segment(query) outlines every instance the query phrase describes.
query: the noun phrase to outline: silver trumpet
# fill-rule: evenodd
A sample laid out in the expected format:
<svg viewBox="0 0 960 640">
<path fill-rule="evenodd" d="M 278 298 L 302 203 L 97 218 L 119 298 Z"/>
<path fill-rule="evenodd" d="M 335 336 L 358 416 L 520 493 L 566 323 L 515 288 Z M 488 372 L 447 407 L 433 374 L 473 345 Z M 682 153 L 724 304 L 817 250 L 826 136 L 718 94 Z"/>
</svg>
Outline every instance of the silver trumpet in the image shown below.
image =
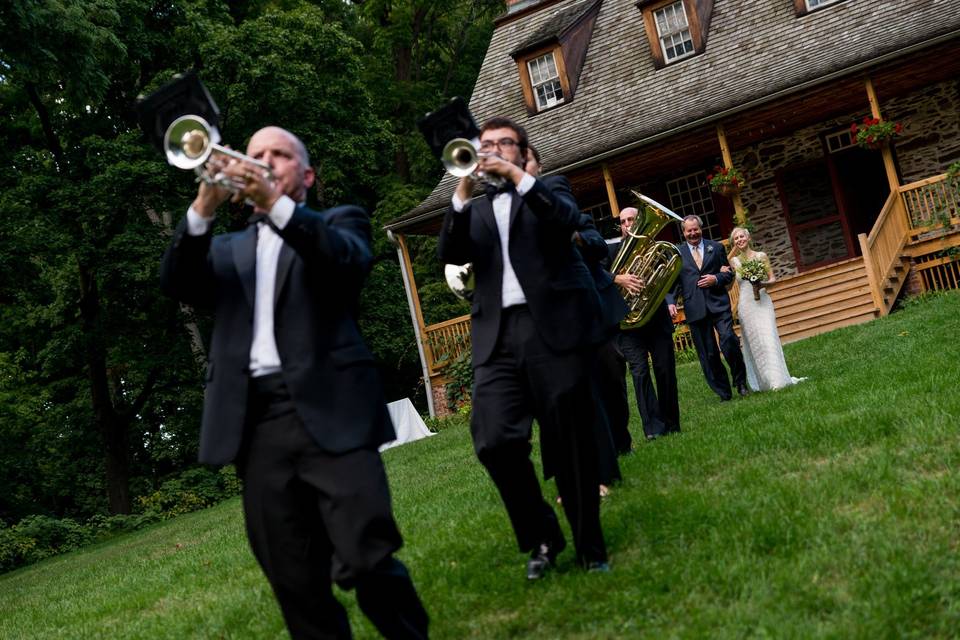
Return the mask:
<svg viewBox="0 0 960 640">
<path fill-rule="evenodd" d="M 441 160 L 447 172 L 457 177 L 474 175 L 483 182 L 499 187 L 504 183 L 505 179 L 498 176 L 489 175 L 477 170 L 480 158 L 492 155 L 479 152 L 475 143 L 465 138 L 453 138 L 445 145 L 441 155 Z"/>
<path fill-rule="evenodd" d="M 227 189 L 235 193 L 241 191 L 247 186 L 243 179 L 229 176 L 220 171 L 212 173 L 203 167 L 214 153 L 236 159 L 261 170 L 265 179 L 272 180 L 272 173 L 268 165 L 251 157 L 220 145 L 218 132 L 202 117 L 194 115 L 184 115 L 173 121 L 166 130 L 163 143 L 168 163 L 180 169 L 194 169 L 199 180 Z"/>
</svg>

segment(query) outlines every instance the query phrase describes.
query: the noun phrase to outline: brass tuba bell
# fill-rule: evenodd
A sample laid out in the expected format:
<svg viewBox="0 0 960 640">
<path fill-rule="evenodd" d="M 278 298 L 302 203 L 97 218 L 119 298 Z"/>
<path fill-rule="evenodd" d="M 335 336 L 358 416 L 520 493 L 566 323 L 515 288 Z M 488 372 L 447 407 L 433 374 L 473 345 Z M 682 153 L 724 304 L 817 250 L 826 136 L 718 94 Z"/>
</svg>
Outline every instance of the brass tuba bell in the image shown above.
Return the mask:
<svg viewBox="0 0 960 640">
<path fill-rule="evenodd" d="M 639 328 L 648 322 L 678 277 L 682 267 L 680 254 L 676 247 L 669 242 L 653 240 L 659 231 L 670 221 L 682 222 L 682 218 L 670 209 L 648 197 L 633 191 L 641 203 L 637 219 L 625 237 L 610 269 L 613 274 L 629 273 L 640 278 L 644 284 L 642 290 L 636 294 L 620 289 L 630 310 L 620 324 L 621 328 L 626 330 Z"/>
</svg>

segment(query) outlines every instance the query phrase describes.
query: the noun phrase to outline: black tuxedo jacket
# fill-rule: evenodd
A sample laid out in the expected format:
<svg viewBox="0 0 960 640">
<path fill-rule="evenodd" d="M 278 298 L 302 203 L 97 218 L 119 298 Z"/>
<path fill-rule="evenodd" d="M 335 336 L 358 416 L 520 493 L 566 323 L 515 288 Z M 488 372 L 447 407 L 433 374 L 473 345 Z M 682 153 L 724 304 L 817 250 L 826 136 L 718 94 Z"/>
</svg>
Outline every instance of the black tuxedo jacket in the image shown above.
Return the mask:
<svg viewBox="0 0 960 640">
<path fill-rule="evenodd" d="M 725 249 L 720 243 L 705 238 L 701 240 L 703 244 L 703 255 L 702 266 L 698 269 L 687 243 L 683 242 L 678 247 L 682 260 L 682 267 L 680 275 L 667 299 L 668 304 L 675 304 L 675 296 L 683 297 L 686 322 L 696 322 L 711 314 L 730 312 L 730 302 L 726 288 L 732 281 L 735 274 L 720 272 L 721 267 L 728 265 Z M 713 287 L 700 288 L 696 285 L 702 275 L 711 274 L 717 276 L 717 282 Z"/>
<path fill-rule="evenodd" d="M 619 247 L 619 242 L 609 246 L 592 224 L 592 219 L 586 214 L 582 214 L 580 236 L 582 240 L 580 250 L 584 257 L 597 289 L 601 304 L 600 342 L 612 338 L 619 330 L 619 324 L 629 311 L 619 287 L 615 284 L 613 275 L 608 270 Z"/>
<path fill-rule="evenodd" d="M 590 343 L 599 321 L 599 300 L 595 285 L 581 255 L 574 247 L 571 236 L 581 225 L 580 214 L 567 180 L 560 176 L 549 176 L 535 181 L 533 188 L 522 197 L 513 193 L 508 248 L 510 259 L 541 337 L 552 350 L 565 351 Z M 484 196 L 471 200 L 459 214 L 450 207 L 445 217 L 439 238 L 438 253 L 442 262 L 454 264 L 473 263 L 476 284 L 471 310 L 473 365 L 480 366 L 490 358 L 498 338 L 501 319 L 503 263 L 500 239 L 491 201 Z"/>
<path fill-rule="evenodd" d="M 372 356 L 362 340 L 355 319 L 360 289 L 371 263 L 369 218 L 361 208 L 347 205 L 319 212 L 298 205 L 287 226 L 279 232 L 284 241 L 278 261 L 274 307 L 274 331 L 282 366 L 282 374 L 299 416 L 321 449 L 336 454 L 362 448 L 373 448 L 395 437 Z M 256 260 L 257 230 L 254 224 L 239 232 L 217 235 L 189 236 L 185 218 L 177 228 L 161 265 L 161 288 L 169 295 L 188 304 L 214 309 L 215 320 L 208 361 L 199 457 L 201 462 L 221 465 L 234 459 L 241 443 L 247 403 L 249 355 L 252 339 Z"/>
</svg>

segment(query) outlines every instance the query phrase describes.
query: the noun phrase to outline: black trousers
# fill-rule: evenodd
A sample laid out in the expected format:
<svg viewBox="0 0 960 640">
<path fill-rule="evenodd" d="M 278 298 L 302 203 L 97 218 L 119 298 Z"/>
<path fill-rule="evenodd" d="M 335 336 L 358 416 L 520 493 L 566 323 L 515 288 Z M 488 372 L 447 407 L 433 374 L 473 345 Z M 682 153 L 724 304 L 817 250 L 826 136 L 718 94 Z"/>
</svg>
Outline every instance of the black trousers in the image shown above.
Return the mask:
<svg viewBox="0 0 960 640">
<path fill-rule="evenodd" d="M 558 353 L 551 350 L 540 337 L 532 317 L 525 307 L 504 309 L 498 342 L 491 359 L 475 368 L 471 430 L 478 459 L 485 465 L 503 500 L 521 551 L 530 551 L 543 542 L 552 542 L 557 547 L 562 546 L 563 536 L 554 511 L 545 501 L 532 463 L 529 458 L 532 421 L 535 417 L 540 426 L 544 468 L 546 475 L 555 475 L 565 514 L 572 529 L 578 560 L 583 563 L 606 560 L 606 552 L 600 523 L 596 442 L 593 433 L 594 410 L 591 386 L 588 376 L 590 356 L 585 350 Z"/>
<path fill-rule="evenodd" d="M 738 387 L 746 384 L 746 372 L 739 340 L 734 331 L 731 311 L 718 314 L 709 314 L 703 319 L 688 323 L 701 366 L 708 384 L 715 393 L 723 400 L 729 400 L 732 396 L 728 374 L 721 361 L 720 351 L 729 366 L 734 385 Z M 719 336 L 719 350 L 716 342 Z"/>
<path fill-rule="evenodd" d="M 597 398 L 606 415 L 610 433 L 617 454 L 624 454 L 632 450 L 632 438 L 629 431 L 629 409 L 626 382 L 626 362 L 616 337 L 600 345 L 597 350 L 594 373 L 592 377 L 595 382 Z"/>
<path fill-rule="evenodd" d="M 403 544 L 392 514 L 386 474 L 377 450 L 362 449 L 336 455 L 319 450 L 299 419 L 279 374 L 251 379 L 248 425 L 237 465 L 244 482 L 243 501 L 247 532 L 251 547 L 275 593 L 292 638 L 350 638 L 351 634 L 347 614 L 332 592 L 333 580 L 345 588 L 356 587 L 359 607 L 386 638 L 427 638 L 428 618 L 404 565 L 391 556 Z"/>
<path fill-rule="evenodd" d="M 619 336 L 620 347 L 629 365 L 633 379 L 636 399 L 645 435 L 650 438 L 680 431 L 680 421 L 674 347 L 671 334 L 661 331 L 656 327 L 646 326 L 638 329 L 621 332 Z M 655 391 L 649 370 L 648 357 L 652 360 L 656 386 Z"/>
</svg>

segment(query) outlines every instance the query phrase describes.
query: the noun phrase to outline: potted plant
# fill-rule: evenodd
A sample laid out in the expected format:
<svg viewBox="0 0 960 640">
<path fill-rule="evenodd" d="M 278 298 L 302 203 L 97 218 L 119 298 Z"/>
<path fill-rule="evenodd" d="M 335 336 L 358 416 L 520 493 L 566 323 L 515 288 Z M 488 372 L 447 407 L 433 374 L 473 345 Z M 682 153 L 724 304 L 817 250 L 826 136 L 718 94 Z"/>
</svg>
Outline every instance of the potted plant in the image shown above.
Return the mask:
<svg viewBox="0 0 960 640">
<path fill-rule="evenodd" d="M 902 122 L 883 121 L 866 115 L 860 123 L 854 122 L 851 126 L 851 134 L 855 139 L 858 145 L 864 148 L 879 149 L 885 143 L 899 136 L 903 129 Z"/>
<path fill-rule="evenodd" d="M 713 173 L 707 176 L 708 183 L 712 191 L 728 197 L 732 196 L 739 192 L 744 183 L 743 175 L 734 167 L 722 167 L 716 166 Z"/>
</svg>

